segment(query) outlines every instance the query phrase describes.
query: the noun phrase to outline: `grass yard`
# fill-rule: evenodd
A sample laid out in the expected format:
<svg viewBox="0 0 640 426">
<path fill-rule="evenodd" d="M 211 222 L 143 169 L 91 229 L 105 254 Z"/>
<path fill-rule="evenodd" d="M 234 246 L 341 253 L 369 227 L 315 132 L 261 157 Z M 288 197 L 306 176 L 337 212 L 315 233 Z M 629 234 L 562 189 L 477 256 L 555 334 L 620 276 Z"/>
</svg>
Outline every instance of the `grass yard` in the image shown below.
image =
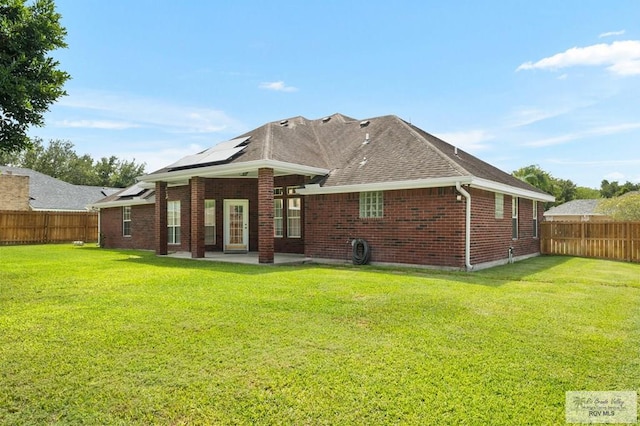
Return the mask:
<svg viewBox="0 0 640 426">
<path fill-rule="evenodd" d="M 563 257 L 544 257 L 470 274 L 419 270 L 306 265 L 281 267 L 238 265 L 154 257 L 153 253 L 52 245 L 46 246 L 0 247 L 0 424 L 336 424 L 564 424 L 565 390 L 640 390 L 640 265 Z"/>
</svg>

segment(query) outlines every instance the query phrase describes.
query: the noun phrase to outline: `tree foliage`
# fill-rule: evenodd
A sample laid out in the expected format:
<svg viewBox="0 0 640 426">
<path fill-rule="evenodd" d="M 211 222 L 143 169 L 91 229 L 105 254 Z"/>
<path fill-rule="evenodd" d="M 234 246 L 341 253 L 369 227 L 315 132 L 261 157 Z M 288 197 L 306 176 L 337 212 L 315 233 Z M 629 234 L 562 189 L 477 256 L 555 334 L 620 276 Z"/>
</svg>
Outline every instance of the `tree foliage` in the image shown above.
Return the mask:
<svg viewBox="0 0 640 426">
<path fill-rule="evenodd" d="M 600 191 L 603 198 L 608 198 L 617 197 L 633 191 L 640 191 L 640 184 L 634 184 L 628 181 L 621 186 L 617 181 L 610 182 L 606 179 L 601 182 L 601 187 Z"/>
<path fill-rule="evenodd" d="M 60 14 L 56 13 L 53 0 L 35 0 L 33 4 L 26 5 L 24 0 L 0 0 L 0 152 L 18 152 L 28 147 L 30 142 L 26 134 L 29 126 L 43 126 L 43 115 L 52 103 L 65 94 L 62 86 L 71 77 L 67 73 L 58 69 L 59 63 L 47 55 L 52 50 L 67 47 L 65 42 L 66 30 L 60 24 Z"/>
<path fill-rule="evenodd" d="M 512 175 L 555 197 L 556 201 L 548 206 L 559 205 L 576 198 L 577 191 L 577 187 L 571 180 L 559 179 L 554 177 L 550 174 L 542 169 L 537 165 L 530 165 L 512 172 Z"/>
<path fill-rule="evenodd" d="M 0 164 L 28 168 L 73 184 L 113 187 L 125 187 L 135 183 L 135 178 L 145 173 L 145 164 L 136 164 L 135 159 L 131 161 L 121 160 L 114 156 L 102 158 L 96 161 L 88 154 L 80 156 L 74 151 L 74 145 L 70 141 L 58 140 L 51 140 L 46 148 L 41 139 L 37 138 L 32 141 L 30 149 L 17 153 L 0 153 Z"/>
<path fill-rule="evenodd" d="M 608 215 L 617 221 L 640 221 L 640 192 L 633 192 L 620 196 L 606 199 L 600 202 L 596 209 L 600 213 Z"/>
</svg>

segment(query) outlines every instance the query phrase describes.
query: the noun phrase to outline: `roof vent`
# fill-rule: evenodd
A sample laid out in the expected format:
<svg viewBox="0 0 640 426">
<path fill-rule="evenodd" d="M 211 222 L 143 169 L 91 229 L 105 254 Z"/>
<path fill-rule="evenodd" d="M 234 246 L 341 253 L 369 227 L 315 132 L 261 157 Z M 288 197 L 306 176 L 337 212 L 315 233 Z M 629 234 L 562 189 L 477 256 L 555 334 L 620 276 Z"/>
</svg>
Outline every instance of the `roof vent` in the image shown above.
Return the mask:
<svg viewBox="0 0 640 426">
<path fill-rule="evenodd" d="M 454 155 L 458 156 L 458 149 L 457 147 L 458 146 L 454 147 Z"/>
<path fill-rule="evenodd" d="M 367 159 L 365 156 L 362 161 L 359 163 L 360 167 L 362 167 L 367 163 Z"/>
<path fill-rule="evenodd" d="M 282 127 L 288 126 L 288 120 L 283 120 L 279 122 L 280 126 L 284 126 Z"/>
<path fill-rule="evenodd" d="M 370 121 L 369 120 L 365 120 L 360 122 L 360 127 L 365 127 L 369 125 L 370 123 Z"/>
<path fill-rule="evenodd" d="M 331 117 L 329 116 L 325 117 L 322 120 L 323 123 L 325 123 L 331 120 Z"/>
<path fill-rule="evenodd" d="M 369 133 L 366 133 L 365 138 L 365 139 L 362 144 L 362 145 L 366 145 L 369 144 L 370 140 Z"/>
</svg>

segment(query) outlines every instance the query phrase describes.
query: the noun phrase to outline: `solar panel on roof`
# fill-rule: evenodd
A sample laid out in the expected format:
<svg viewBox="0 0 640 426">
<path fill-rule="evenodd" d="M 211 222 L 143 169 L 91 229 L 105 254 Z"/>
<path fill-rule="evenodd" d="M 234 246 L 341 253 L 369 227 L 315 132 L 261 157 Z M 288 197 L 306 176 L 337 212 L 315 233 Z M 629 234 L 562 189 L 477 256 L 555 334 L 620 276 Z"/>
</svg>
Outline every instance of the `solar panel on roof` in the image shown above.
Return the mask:
<svg viewBox="0 0 640 426">
<path fill-rule="evenodd" d="M 119 194 L 119 197 L 135 196 L 139 195 L 146 190 L 137 184 L 135 184 Z"/>
<path fill-rule="evenodd" d="M 228 160 L 245 148 L 250 138 L 250 136 L 219 143 L 212 147 L 199 153 L 187 156 L 168 166 L 169 170 L 179 168 L 190 167 L 210 163 L 222 162 Z"/>
</svg>

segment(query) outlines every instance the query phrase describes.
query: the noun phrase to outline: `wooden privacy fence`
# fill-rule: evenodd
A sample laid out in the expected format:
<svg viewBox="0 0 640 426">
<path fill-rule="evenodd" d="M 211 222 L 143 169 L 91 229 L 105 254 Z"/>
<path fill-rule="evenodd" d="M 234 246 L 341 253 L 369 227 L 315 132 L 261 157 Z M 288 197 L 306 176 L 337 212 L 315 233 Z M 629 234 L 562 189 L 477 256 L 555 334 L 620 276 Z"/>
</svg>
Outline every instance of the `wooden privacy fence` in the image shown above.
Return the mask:
<svg viewBox="0 0 640 426">
<path fill-rule="evenodd" d="M 636 262 L 640 262 L 640 222 L 542 222 L 541 227 L 541 253 L 546 254 L 552 254 L 599 258 Z"/>
<path fill-rule="evenodd" d="M 0 211 L 0 245 L 47 243 L 56 243 L 76 241 L 97 242 L 98 238 L 98 214 L 94 212 L 64 212 L 42 211 Z"/>
</svg>

